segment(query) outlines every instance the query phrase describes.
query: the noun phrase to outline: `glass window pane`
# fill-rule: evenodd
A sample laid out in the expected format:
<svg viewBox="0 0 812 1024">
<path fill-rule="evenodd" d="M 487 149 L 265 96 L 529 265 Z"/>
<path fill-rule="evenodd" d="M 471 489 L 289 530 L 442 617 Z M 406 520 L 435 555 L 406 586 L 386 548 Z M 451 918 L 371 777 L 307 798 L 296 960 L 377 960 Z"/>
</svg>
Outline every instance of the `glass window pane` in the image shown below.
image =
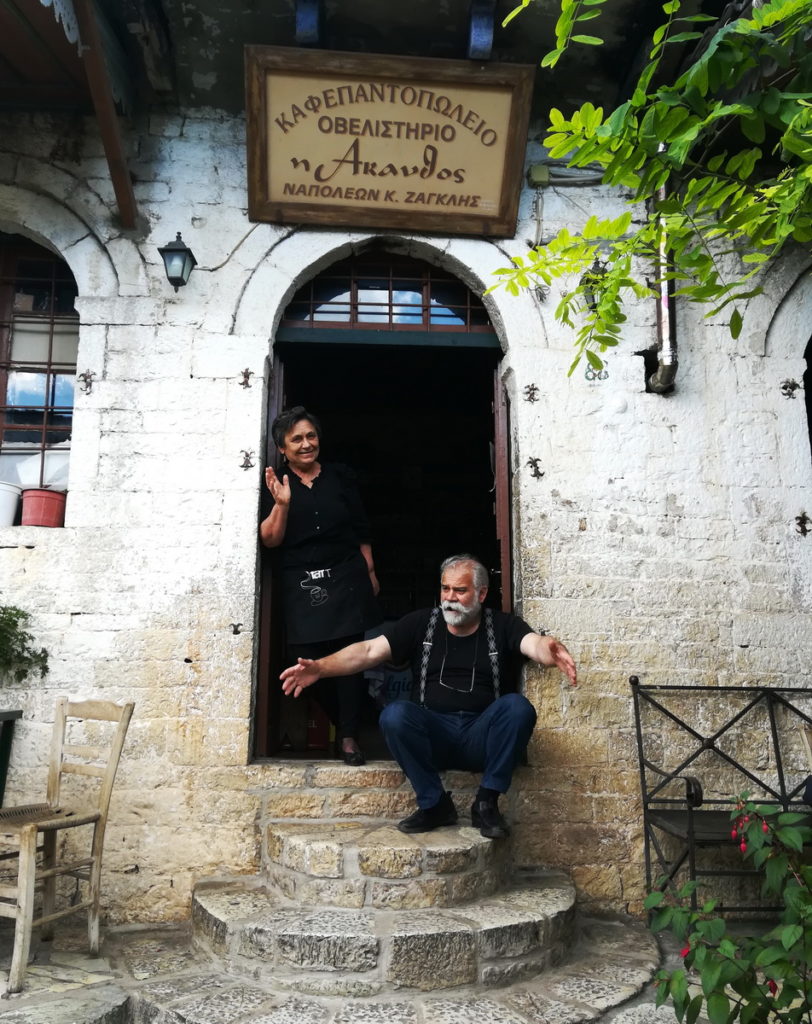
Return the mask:
<svg viewBox="0 0 812 1024">
<path fill-rule="evenodd" d="M 26 320 L 15 318 L 12 337 L 11 354 L 11 361 L 25 363 L 42 363 L 48 361 L 50 325 L 48 321 Z"/>
<path fill-rule="evenodd" d="M 422 293 L 418 290 L 403 288 L 399 288 L 393 291 L 393 301 L 402 304 L 413 304 L 422 306 Z"/>
<path fill-rule="evenodd" d="M 465 286 L 461 284 L 449 282 L 438 283 L 433 281 L 430 290 L 432 304 L 436 303 L 443 306 L 460 305 L 465 305 L 467 301 L 467 290 Z"/>
<path fill-rule="evenodd" d="M 34 406 L 41 407 L 45 405 L 46 395 L 47 375 L 43 373 L 35 373 L 16 371 L 9 371 L 6 398 L 6 404 L 13 406 Z"/>
<path fill-rule="evenodd" d="M 74 313 L 75 309 L 75 301 L 77 294 L 76 286 L 71 282 L 61 283 L 56 286 L 54 300 L 54 312 L 62 314 Z"/>
<path fill-rule="evenodd" d="M 57 414 L 49 414 L 45 439 L 48 445 L 64 445 L 69 442 L 72 422 L 72 416 L 69 414 L 65 415 Z"/>
<path fill-rule="evenodd" d="M 53 395 L 52 402 L 53 405 L 62 409 L 72 409 L 74 404 L 74 389 L 75 379 L 73 374 L 55 374 L 52 378 Z"/>
<path fill-rule="evenodd" d="M 17 465 L 24 456 L 4 452 L 0 454 L 0 481 L 17 484 L 19 483 L 19 477 L 17 471 Z"/>
<path fill-rule="evenodd" d="M 430 312 L 430 322 L 434 324 L 450 326 L 461 326 L 465 324 L 465 309 L 449 309 L 432 306 Z"/>
<path fill-rule="evenodd" d="M 480 326 L 490 325 L 490 321 L 486 310 L 482 307 L 472 305 L 469 312 L 470 322 L 471 325 Z"/>
<path fill-rule="evenodd" d="M 78 322 L 71 323 L 54 323 L 54 330 L 52 356 L 52 362 L 56 363 L 76 365 L 77 360 L 78 341 L 79 339 Z"/>
<path fill-rule="evenodd" d="M 342 302 L 349 303 L 351 298 L 349 286 L 346 282 L 340 281 L 321 281 L 317 280 L 313 282 L 313 300 L 316 304 L 336 302 Z"/>
<path fill-rule="evenodd" d="M 390 318 L 388 305 L 371 304 L 359 305 L 357 318 L 358 322 L 375 323 L 388 323 Z"/>
<path fill-rule="evenodd" d="M 46 283 L 34 281 L 18 279 L 16 283 L 15 304 L 22 311 L 31 311 L 41 313 L 50 313 L 52 292 L 50 281 Z"/>
<path fill-rule="evenodd" d="M 52 277 L 53 259 L 37 259 L 28 257 L 19 259 L 17 263 L 17 273 L 18 277 L 28 277 L 44 279 L 50 282 Z"/>
<path fill-rule="evenodd" d="M 43 483 L 52 487 L 66 489 L 68 484 L 69 452 L 69 442 L 63 442 L 57 447 L 50 449 L 44 453 L 44 464 Z"/>
<path fill-rule="evenodd" d="M 314 321 L 348 322 L 350 318 L 350 303 L 326 303 L 315 309 L 313 317 Z"/>
<path fill-rule="evenodd" d="M 422 310 L 415 311 L 415 306 L 393 306 L 393 321 L 402 324 L 416 324 L 421 325 L 423 322 L 423 315 Z"/>
<path fill-rule="evenodd" d="M 309 319 L 310 315 L 310 307 L 309 303 L 299 302 L 293 302 L 285 309 L 284 319 L 289 320 L 294 320 L 305 321 Z"/>
<path fill-rule="evenodd" d="M 388 277 L 364 277 L 358 279 L 358 299 L 365 298 L 373 300 L 380 299 L 380 292 L 388 293 L 389 289 L 389 281 Z"/>
<path fill-rule="evenodd" d="M 18 410 L 6 413 L 6 424 L 4 429 L 3 442 L 4 448 L 10 445 L 18 448 L 24 441 L 38 445 L 41 441 L 42 433 L 42 411 L 28 411 Z"/>
</svg>

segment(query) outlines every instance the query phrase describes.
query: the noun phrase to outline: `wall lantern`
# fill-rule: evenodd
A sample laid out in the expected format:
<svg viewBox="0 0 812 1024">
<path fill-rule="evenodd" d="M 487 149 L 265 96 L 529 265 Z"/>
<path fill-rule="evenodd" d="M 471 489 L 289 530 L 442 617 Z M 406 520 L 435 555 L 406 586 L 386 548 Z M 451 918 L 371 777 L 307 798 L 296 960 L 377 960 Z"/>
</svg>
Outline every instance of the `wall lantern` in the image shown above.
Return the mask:
<svg viewBox="0 0 812 1024">
<path fill-rule="evenodd" d="M 187 285 L 192 269 L 196 266 L 197 262 L 191 250 L 183 241 L 179 231 L 175 240 L 158 249 L 164 263 L 166 275 L 169 282 L 173 286 L 176 293 L 181 286 Z"/>
<path fill-rule="evenodd" d="M 584 273 L 580 279 L 579 284 L 583 289 L 584 299 L 588 308 L 593 312 L 597 309 L 598 295 L 603 279 L 606 275 L 607 271 L 607 263 L 600 261 L 596 255 L 592 266 Z"/>
</svg>

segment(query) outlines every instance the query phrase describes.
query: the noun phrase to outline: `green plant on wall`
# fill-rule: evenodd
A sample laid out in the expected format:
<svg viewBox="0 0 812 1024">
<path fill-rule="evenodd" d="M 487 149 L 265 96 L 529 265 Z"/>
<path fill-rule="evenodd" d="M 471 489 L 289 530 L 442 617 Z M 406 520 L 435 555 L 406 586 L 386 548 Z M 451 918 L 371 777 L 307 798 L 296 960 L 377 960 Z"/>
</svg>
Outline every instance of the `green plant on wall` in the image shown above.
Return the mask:
<svg viewBox="0 0 812 1024">
<path fill-rule="evenodd" d="M 21 683 L 31 672 L 38 672 L 42 679 L 48 671 L 48 654 L 44 647 L 36 647 L 34 636 L 27 629 L 30 618 L 29 613 L 17 607 L 9 605 L 0 605 L 0 679 L 9 678 Z"/>
<path fill-rule="evenodd" d="M 509 292 L 561 278 L 577 280 L 562 297 L 554 313 L 558 321 L 573 329 L 576 353 L 570 374 L 584 355 L 595 369 L 602 366 L 601 354 L 618 344 L 625 319 L 623 307 L 628 298 L 654 296 L 671 281 L 674 294 L 709 307 L 707 315 L 727 322 L 734 339 L 741 333 L 744 302 L 758 291 L 757 275 L 792 242 L 809 249 L 812 238 L 812 49 L 808 42 L 812 24 L 811 0 L 775 0 L 753 4 L 748 15 L 725 21 L 694 12 L 696 6 L 672 0 L 660 4 L 662 22 L 653 32 L 645 66 L 622 104 L 609 112 L 588 102 L 570 113 L 552 109 L 543 142 L 551 159 L 563 160 L 572 168 L 597 168 L 604 184 L 619 187 L 629 198 L 630 210 L 613 220 L 592 216 L 579 233 L 564 229 L 497 272 Z M 571 45 L 600 46 L 603 40 L 594 34 L 600 13 L 618 0 L 559 0 L 555 48 L 542 59 L 542 67 L 553 68 Z M 521 0 L 508 21 L 537 0 Z"/>
<path fill-rule="evenodd" d="M 707 902 L 699 911 L 692 911 L 687 901 L 697 884 L 691 881 L 674 896 L 664 891 L 651 892 L 644 905 L 653 912 L 651 926 L 654 931 L 670 929 L 683 944 L 681 954 L 688 970 L 660 971 L 657 978 L 657 1006 L 671 999 L 678 1021 L 693 1024 L 703 1011 L 712 1024 L 812 1024 L 812 865 L 804 848 L 812 841 L 811 814 L 784 812 L 752 803 L 743 797 L 731 817 L 731 840 L 764 876 L 764 893 L 782 904 L 779 923 L 754 936 L 732 932 L 726 920 L 714 915 L 714 901 Z"/>
</svg>

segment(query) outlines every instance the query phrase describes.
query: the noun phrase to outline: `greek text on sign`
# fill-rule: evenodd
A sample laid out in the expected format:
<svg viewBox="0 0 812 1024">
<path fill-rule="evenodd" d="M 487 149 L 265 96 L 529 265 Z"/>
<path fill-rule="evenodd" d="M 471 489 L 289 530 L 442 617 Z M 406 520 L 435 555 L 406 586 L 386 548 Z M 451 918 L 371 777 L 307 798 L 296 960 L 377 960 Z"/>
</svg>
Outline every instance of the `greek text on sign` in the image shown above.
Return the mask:
<svg viewBox="0 0 812 1024">
<path fill-rule="evenodd" d="M 267 47 L 246 48 L 248 101 L 249 215 L 252 220 L 405 227 L 454 234 L 510 234 L 514 233 L 533 69 L 513 66 L 481 67 L 462 62 L 340 54 Z"/>
</svg>

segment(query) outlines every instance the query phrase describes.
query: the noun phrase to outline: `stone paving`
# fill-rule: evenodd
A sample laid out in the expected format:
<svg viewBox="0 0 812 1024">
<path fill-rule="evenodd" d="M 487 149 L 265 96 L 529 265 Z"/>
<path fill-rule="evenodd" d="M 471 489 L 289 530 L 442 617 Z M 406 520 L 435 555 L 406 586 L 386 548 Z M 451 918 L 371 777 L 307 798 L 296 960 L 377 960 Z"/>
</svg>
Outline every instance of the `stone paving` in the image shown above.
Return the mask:
<svg viewBox="0 0 812 1024">
<path fill-rule="evenodd" d="M 578 939 L 568 959 L 531 980 L 500 988 L 463 986 L 429 993 L 413 990 L 363 998 L 307 995 L 268 980 L 256 980 L 229 973 L 217 956 L 193 945 L 190 928 L 134 928 L 110 930 L 105 937 L 100 958 L 92 959 L 85 952 L 84 931 L 58 932 L 54 943 L 39 943 L 27 972 L 25 992 L 0 1000 L 1 1024 L 583 1024 L 670 1024 L 676 1019 L 670 1007 L 655 1008 L 651 977 L 661 961 L 678 962 L 677 953 L 665 939 L 657 943 L 641 924 L 598 919 L 581 920 Z M 0 933 L 0 974 L 8 969 L 12 932 L 6 927 Z"/>
</svg>

